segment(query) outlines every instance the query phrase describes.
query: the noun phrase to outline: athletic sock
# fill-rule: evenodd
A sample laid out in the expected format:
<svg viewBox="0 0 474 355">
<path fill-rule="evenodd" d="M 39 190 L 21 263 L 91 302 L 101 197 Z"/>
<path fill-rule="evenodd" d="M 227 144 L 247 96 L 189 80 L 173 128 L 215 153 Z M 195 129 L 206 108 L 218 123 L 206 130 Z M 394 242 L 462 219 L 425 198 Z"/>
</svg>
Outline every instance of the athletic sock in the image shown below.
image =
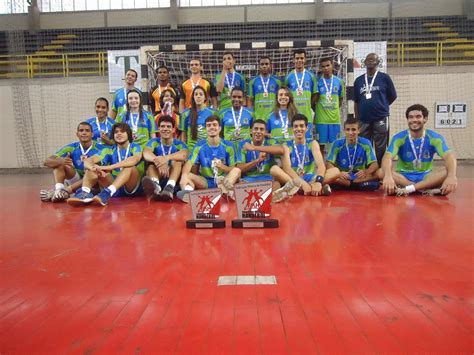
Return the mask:
<svg viewBox="0 0 474 355">
<path fill-rule="evenodd" d="M 65 187 L 63 183 L 56 183 L 55 186 L 55 190 L 65 189 Z"/>
<path fill-rule="evenodd" d="M 152 181 L 156 182 L 158 185 L 160 183 L 159 179 L 154 177 L 151 177 Z"/>
<path fill-rule="evenodd" d="M 174 180 L 170 179 L 169 179 L 167 183 L 167 185 L 172 185 L 170 186 L 175 187 L 176 183 Z"/>
<path fill-rule="evenodd" d="M 416 191 L 416 190 L 414 185 L 409 185 L 405 187 L 405 189 L 408 193 L 412 193 Z"/>
<path fill-rule="evenodd" d="M 108 189 L 110 192 L 111 196 L 113 196 L 117 190 L 115 186 L 114 185 L 110 185 L 108 188 Z"/>
<path fill-rule="evenodd" d="M 184 188 L 184 191 L 194 191 L 194 188 L 192 186 L 188 185 L 187 184 Z"/>
<path fill-rule="evenodd" d="M 88 187 L 83 186 L 82 188 L 82 192 L 83 191 L 87 193 L 90 193 L 91 191 L 92 190 Z"/>
</svg>

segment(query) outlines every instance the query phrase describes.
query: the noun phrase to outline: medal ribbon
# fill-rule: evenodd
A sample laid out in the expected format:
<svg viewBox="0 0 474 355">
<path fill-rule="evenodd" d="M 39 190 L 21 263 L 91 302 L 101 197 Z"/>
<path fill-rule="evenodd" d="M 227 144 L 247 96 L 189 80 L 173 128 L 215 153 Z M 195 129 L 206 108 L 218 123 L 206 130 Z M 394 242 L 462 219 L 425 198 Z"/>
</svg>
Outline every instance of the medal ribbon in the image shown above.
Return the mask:
<svg viewBox="0 0 474 355">
<path fill-rule="evenodd" d="M 295 68 L 294 73 L 297 84 L 298 89 L 301 91 L 303 90 L 303 85 L 305 73 L 305 69 L 303 70 L 301 78 L 301 82 L 299 81 L 297 71 L 296 73 L 296 69 Z"/>
<path fill-rule="evenodd" d="M 331 98 L 333 87 L 333 81 L 334 77 L 332 74 L 331 79 L 330 87 L 328 89 L 328 86 L 326 82 L 326 80 L 323 76 L 323 81 L 326 91 L 326 98 L 327 96 L 328 100 L 331 100 Z"/>
<path fill-rule="evenodd" d="M 228 78 L 229 73 L 226 74 L 225 79 L 226 84 L 228 88 L 229 93 L 230 93 L 234 86 L 235 78 L 235 72 L 230 73 L 232 79 L 233 80 L 229 81 L 229 76 Z"/>
<path fill-rule="evenodd" d="M 302 158 L 300 158 L 300 154 L 297 147 L 296 143 L 294 141 L 294 145 L 295 153 L 297 158 L 298 164 L 298 168 L 303 170 L 304 172 L 304 164 L 306 156 L 306 149 L 307 147 L 305 143 L 303 146 L 303 154 Z"/>
<path fill-rule="evenodd" d="M 97 116 L 96 117 L 96 123 L 99 133 L 100 136 L 101 128 L 100 122 Z M 107 118 L 105 120 L 105 128 L 104 132 L 107 133 L 108 133 Z"/>
<path fill-rule="evenodd" d="M 378 70 L 377 70 L 372 78 L 370 85 L 369 87 L 367 72 L 365 75 L 366 95 L 371 93 L 372 88 L 374 84 L 377 74 L 378 74 Z"/>
<path fill-rule="evenodd" d="M 263 81 L 263 77 L 264 76 L 260 75 L 260 80 L 263 86 L 264 92 L 266 94 L 268 94 L 268 88 L 270 80 L 270 78 L 269 76 L 266 82 L 266 84 L 264 80 Z"/>
<path fill-rule="evenodd" d="M 348 157 L 349 163 L 349 168 L 352 172 L 353 168 L 354 170 L 356 157 L 357 153 L 358 143 L 357 140 L 354 147 L 354 153 L 352 159 L 351 159 L 350 155 L 349 146 L 346 138 L 346 143 L 345 145 Z"/>
<path fill-rule="evenodd" d="M 238 117 L 236 117 L 234 108 L 232 106 L 231 110 L 233 118 L 234 126 L 235 126 L 235 130 L 240 130 L 241 124 L 241 119 L 243 111 L 243 107 L 241 106 Z"/>
<path fill-rule="evenodd" d="M 412 138 L 410 132 L 408 132 L 409 141 L 411 146 L 412 151 L 415 157 L 415 164 L 419 164 L 418 162 L 422 163 L 421 162 L 422 152 L 424 144 L 425 138 L 425 131 L 423 131 L 423 134 L 421 139 L 421 143 L 419 147 L 419 151 L 418 154 L 417 154 L 413 139 Z"/>
</svg>

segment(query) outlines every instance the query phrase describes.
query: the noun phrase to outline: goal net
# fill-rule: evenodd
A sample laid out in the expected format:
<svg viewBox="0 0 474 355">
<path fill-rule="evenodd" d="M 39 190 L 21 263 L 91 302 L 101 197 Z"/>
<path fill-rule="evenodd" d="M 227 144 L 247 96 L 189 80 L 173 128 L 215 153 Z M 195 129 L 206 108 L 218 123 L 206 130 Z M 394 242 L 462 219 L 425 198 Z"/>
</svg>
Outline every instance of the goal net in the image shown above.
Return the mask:
<svg viewBox="0 0 474 355">
<path fill-rule="evenodd" d="M 237 71 L 245 75 L 248 84 L 250 79 L 258 74 L 258 61 L 260 57 L 267 56 L 271 58 L 273 66 L 273 75 L 283 79 L 294 66 L 293 57 L 294 46 L 292 42 L 277 42 L 272 44 L 264 43 L 252 43 L 249 49 L 243 49 L 239 43 L 226 44 L 223 48 L 216 49 L 214 45 L 200 45 L 197 49 L 179 45 L 166 47 L 156 46 L 142 47 L 140 53 L 140 62 L 142 66 L 142 89 L 147 93 L 156 83 L 155 71 L 161 65 L 167 66 L 170 70 L 170 78 L 173 83 L 178 84 L 190 78 L 189 64 L 192 59 L 200 59 L 203 66 L 203 77 L 212 81 L 217 73 L 221 73 L 223 53 L 229 51 L 234 55 Z M 351 88 L 353 84 L 353 68 L 352 64 L 353 52 L 353 41 L 332 41 L 325 46 L 319 41 L 306 41 L 306 47 L 307 67 L 317 74 L 319 69 L 319 59 L 324 58 L 332 58 L 334 62 L 334 74 L 344 80 L 346 87 Z M 345 97 L 342 112 L 342 118 L 349 112 L 353 114 L 352 96 L 348 101 Z"/>
</svg>

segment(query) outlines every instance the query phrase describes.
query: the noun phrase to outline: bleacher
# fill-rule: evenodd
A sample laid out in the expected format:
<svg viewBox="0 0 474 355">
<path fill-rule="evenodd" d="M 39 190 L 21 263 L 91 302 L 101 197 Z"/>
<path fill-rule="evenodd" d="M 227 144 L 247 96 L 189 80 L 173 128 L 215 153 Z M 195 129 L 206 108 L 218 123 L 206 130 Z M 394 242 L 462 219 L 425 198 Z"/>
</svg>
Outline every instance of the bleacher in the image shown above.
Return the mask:
<svg viewBox="0 0 474 355">
<path fill-rule="evenodd" d="M 23 32 L 24 44 L 23 49 L 19 44 L 13 48 L 8 43 L 8 37 L 6 32 L 0 32 L 0 54 L 31 54 L 39 51 L 74 52 L 85 52 L 124 49 L 133 49 L 145 45 L 238 42 L 270 41 L 275 40 L 295 40 L 318 39 L 322 40 L 345 39 L 352 39 L 356 41 L 380 41 L 384 40 L 391 42 L 436 41 L 456 38 L 474 40 L 474 21 L 461 16 L 448 17 L 395 18 L 389 19 L 383 18 L 327 20 L 322 24 L 318 24 L 314 21 L 249 23 L 245 24 L 225 24 L 183 25 L 174 30 L 166 26 L 130 27 L 46 30 L 31 35 L 28 31 Z M 57 38 L 61 36 L 71 36 L 66 39 Z M 435 24 L 431 27 L 424 24 Z"/>
</svg>

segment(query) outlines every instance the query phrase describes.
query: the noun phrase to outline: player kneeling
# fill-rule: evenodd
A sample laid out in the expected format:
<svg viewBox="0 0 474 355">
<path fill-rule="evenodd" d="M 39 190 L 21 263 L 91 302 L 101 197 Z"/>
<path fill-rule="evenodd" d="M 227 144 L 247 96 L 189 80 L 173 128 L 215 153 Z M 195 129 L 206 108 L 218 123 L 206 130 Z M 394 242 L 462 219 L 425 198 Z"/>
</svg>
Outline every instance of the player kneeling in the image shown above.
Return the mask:
<svg viewBox="0 0 474 355">
<path fill-rule="evenodd" d="M 379 179 L 383 179 L 383 188 L 388 195 L 406 196 L 416 191 L 420 191 L 426 195 L 446 195 L 455 191 L 457 186 L 456 167 L 457 163 L 453 153 L 447 146 L 444 137 L 434 131 L 423 128 L 427 122 L 429 113 L 426 107 L 416 104 L 407 108 L 406 114 L 408 129 L 397 134 L 392 138 L 390 145 L 382 160 L 382 169 L 378 170 Z M 432 172 L 433 159 L 436 152 L 445 162 L 445 171 Z M 392 160 L 395 156 L 399 156 L 396 171 L 392 172 Z"/>
<path fill-rule="evenodd" d="M 140 180 L 143 175 L 144 169 L 144 162 L 141 161 L 142 154 L 140 145 L 131 141 L 133 141 L 131 128 L 126 123 L 116 123 L 112 128 L 112 134 L 116 145 L 104 148 L 100 154 L 92 156 L 84 161 L 84 166 L 86 170 L 81 189 L 72 197 L 67 200 L 68 205 L 77 206 L 89 203 L 93 201 L 104 206 L 108 204 L 110 197 L 115 196 L 130 196 L 140 194 Z M 91 188 L 98 183 L 102 187 L 106 187 L 96 196 L 92 195 Z"/>
<path fill-rule="evenodd" d="M 241 173 L 239 169 L 234 166 L 236 162 L 235 155 L 236 155 L 233 143 L 220 138 L 221 127 L 219 117 L 212 115 L 205 120 L 205 125 L 207 136 L 206 140 L 202 140 L 197 142 L 193 149 L 189 159 L 185 164 L 183 168 L 180 184 L 182 190 L 177 193 L 178 198 L 184 202 L 189 203 L 189 193 L 196 189 L 221 188 L 224 194 L 228 194 L 232 197 L 234 184 L 239 178 Z M 195 174 L 191 172 L 193 165 L 198 166 L 200 175 Z"/>
<path fill-rule="evenodd" d="M 289 141 L 283 146 L 285 151 L 282 160 L 283 170 L 277 166 L 273 166 L 274 174 L 282 175 L 286 173 L 288 181 L 296 179 L 297 183 L 300 185 L 300 189 L 304 195 L 309 195 L 316 196 L 323 195 L 327 196 L 331 194 L 331 190 L 327 182 L 332 180 L 339 175 L 339 170 L 335 168 L 326 169 L 319 145 L 316 140 L 308 142 L 305 137 L 308 129 L 308 121 L 305 115 L 300 114 L 296 114 L 292 122 L 292 126 L 295 138 L 294 140 Z M 278 201 L 280 192 L 274 196 Z M 281 194 L 285 195 L 284 186 Z"/>
<path fill-rule="evenodd" d="M 327 159 L 327 168 L 338 168 L 341 173 L 328 183 L 346 188 L 367 191 L 373 191 L 378 189 L 380 184 L 375 174 L 378 168 L 378 164 L 371 143 L 368 139 L 359 136 L 359 123 L 357 119 L 351 117 L 346 120 L 344 124 L 344 128 L 345 138 L 338 139 L 334 141 Z"/>
<path fill-rule="evenodd" d="M 188 153 L 187 147 L 185 143 L 175 138 L 176 124 L 174 119 L 170 116 L 161 116 L 158 122 L 160 137 L 151 139 L 147 144 L 143 153 L 144 160 L 151 163 L 147 168 L 146 175 L 142 181 L 145 194 L 149 199 L 167 201 L 173 200 L 176 183 L 180 176 L 182 168 L 182 163 L 187 159 Z"/>
</svg>

